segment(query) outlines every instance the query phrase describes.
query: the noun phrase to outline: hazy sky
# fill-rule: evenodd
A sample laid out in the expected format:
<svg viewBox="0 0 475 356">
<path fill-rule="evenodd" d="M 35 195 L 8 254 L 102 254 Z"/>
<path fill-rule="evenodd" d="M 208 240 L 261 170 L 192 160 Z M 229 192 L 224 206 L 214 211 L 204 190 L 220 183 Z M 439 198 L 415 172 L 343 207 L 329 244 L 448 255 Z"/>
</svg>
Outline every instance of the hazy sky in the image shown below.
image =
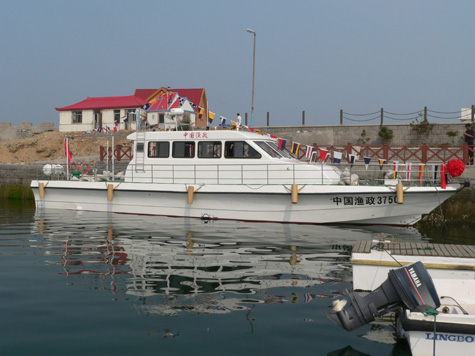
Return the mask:
<svg viewBox="0 0 475 356">
<path fill-rule="evenodd" d="M 456 112 L 475 103 L 474 67 L 475 63 L 474 27 L 475 1 L 433 1 L 399 0 L 395 1 L 245 0 L 234 1 L 226 0 L 135 1 L 63 0 L 5 0 L 1 2 L 0 25 L 0 87 L 1 121 L 16 124 L 20 122 L 58 122 L 58 113 L 54 108 L 73 104 L 88 97 L 132 95 L 136 88 L 158 88 L 162 86 L 176 88 L 206 88 L 211 112 L 233 119 L 238 111 L 243 115 L 251 110 L 253 36 L 245 31 L 251 27 L 257 34 L 254 126 L 266 124 L 266 113 L 270 112 L 271 125 L 292 125 L 301 123 L 302 110 L 306 111 L 306 125 L 339 124 L 339 111 L 360 114 L 375 112 L 381 108 L 394 113 L 409 113 L 422 110 L 425 105 L 431 110 L 442 112 Z"/>
</svg>

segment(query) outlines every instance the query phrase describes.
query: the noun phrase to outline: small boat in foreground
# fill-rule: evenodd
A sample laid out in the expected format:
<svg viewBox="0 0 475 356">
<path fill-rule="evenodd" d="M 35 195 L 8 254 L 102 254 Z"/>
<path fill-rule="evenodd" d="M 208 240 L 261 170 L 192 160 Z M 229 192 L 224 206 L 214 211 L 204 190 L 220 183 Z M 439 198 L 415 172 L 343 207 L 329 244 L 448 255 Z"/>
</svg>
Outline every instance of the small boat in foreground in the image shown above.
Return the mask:
<svg viewBox="0 0 475 356">
<path fill-rule="evenodd" d="M 414 356 L 433 356 L 471 355 L 475 353 L 475 246 L 459 245 L 380 241 L 358 241 L 353 248 L 352 257 L 354 290 L 371 292 L 366 298 L 367 304 L 363 303 L 358 293 L 354 292 L 349 293 L 351 304 L 357 310 L 367 310 L 365 317 L 354 318 L 346 312 L 341 312 L 341 308 L 330 316 L 333 321 L 349 330 L 370 322 L 382 314 L 395 313 L 397 338 L 406 339 Z M 400 284 L 393 282 L 392 286 L 398 290 L 399 300 L 390 302 L 382 307 L 378 307 L 373 300 L 375 295 L 391 295 L 379 293 L 388 283 L 385 279 L 396 272 L 405 276 Z M 412 269 L 414 265 L 424 266 L 425 273 Z M 350 325 L 347 320 L 359 321 Z M 405 297 L 409 298 L 409 302 L 404 301 Z M 421 305 L 410 305 L 417 302 Z M 429 289 L 429 294 L 424 294 Z"/>
<path fill-rule="evenodd" d="M 315 224 L 337 223 L 360 224 L 380 224 L 404 226 L 412 225 L 462 188 L 462 185 L 448 185 L 443 189 L 439 186 L 409 182 L 403 188 L 401 179 L 365 180 L 364 184 L 355 185 L 345 184 L 342 171 L 338 167 L 323 163 L 301 162 L 284 150 L 280 150 L 275 140 L 270 137 L 251 132 L 216 130 L 211 131 L 137 132 L 127 136 L 133 142 L 134 156 L 122 174 L 94 169 L 78 178 L 66 173 L 66 179 L 53 179 L 52 168 L 47 166 L 31 185 L 38 208 L 48 208 L 97 211 L 209 219 L 222 219 L 255 222 L 273 222 Z"/>
</svg>

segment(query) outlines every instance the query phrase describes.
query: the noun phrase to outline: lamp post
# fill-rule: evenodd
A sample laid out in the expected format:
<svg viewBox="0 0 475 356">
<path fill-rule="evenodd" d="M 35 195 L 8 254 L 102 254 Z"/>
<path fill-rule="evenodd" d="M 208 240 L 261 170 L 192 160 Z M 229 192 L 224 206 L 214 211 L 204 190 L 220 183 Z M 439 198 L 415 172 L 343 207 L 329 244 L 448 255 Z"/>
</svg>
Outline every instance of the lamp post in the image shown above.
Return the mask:
<svg viewBox="0 0 475 356">
<path fill-rule="evenodd" d="M 251 29 L 248 28 L 246 31 L 252 34 L 253 34 L 254 38 L 253 57 L 253 66 L 252 85 L 252 97 L 251 116 L 250 124 L 251 128 L 253 126 L 254 112 L 254 98 L 255 78 L 255 62 L 256 42 L 256 32 Z"/>
</svg>

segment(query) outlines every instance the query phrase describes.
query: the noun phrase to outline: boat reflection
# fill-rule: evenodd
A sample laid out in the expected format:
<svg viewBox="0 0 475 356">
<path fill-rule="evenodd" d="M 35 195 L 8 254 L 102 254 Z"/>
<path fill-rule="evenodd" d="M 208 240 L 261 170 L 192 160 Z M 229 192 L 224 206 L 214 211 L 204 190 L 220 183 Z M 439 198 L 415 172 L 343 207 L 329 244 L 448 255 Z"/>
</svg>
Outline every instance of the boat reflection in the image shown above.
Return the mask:
<svg viewBox="0 0 475 356">
<path fill-rule="evenodd" d="M 209 314 L 214 313 L 228 313 L 235 310 L 249 310 L 258 304 L 293 303 L 308 302 L 315 298 L 333 298 L 335 293 L 320 293 L 311 288 L 320 284 L 351 280 L 350 247 L 356 240 L 374 238 L 381 232 L 354 228 L 323 226 L 279 224 L 253 224 L 227 221 L 205 222 L 194 219 L 183 219 L 87 212 L 41 210 L 35 215 L 34 233 L 38 238 L 49 263 L 61 266 L 64 275 L 71 279 L 69 285 L 84 284 L 113 293 L 118 298 L 135 299 L 134 306 L 139 312 L 172 316 L 186 311 Z M 407 238 L 417 238 L 412 230 L 406 230 Z"/>
</svg>

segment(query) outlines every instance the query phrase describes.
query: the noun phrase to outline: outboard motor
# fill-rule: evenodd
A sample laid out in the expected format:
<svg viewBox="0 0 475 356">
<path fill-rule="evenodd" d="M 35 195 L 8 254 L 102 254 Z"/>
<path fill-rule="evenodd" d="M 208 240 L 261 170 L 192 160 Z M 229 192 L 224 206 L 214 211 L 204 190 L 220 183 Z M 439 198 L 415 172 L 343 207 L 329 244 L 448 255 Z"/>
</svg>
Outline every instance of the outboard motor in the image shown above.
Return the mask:
<svg viewBox="0 0 475 356">
<path fill-rule="evenodd" d="M 375 290 L 364 297 L 354 292 L 348 292 L 348 299 L 336 300 L 333 303 L 333 312 L 327 315 L 331 320 L 338 325 L 349 331 L 374 321 L 376 316 L 383 315 L 389 312 L 393 307 L 403 306 L 411 311 L 422 312 L 432 309 L 437 309 L 440 305 L 440 301 L 431 277 L 421 262 L 417 262 L 395 270 L 391 270 L 388 274 L 388 279 L 384 282 Z"/>
</svg>

